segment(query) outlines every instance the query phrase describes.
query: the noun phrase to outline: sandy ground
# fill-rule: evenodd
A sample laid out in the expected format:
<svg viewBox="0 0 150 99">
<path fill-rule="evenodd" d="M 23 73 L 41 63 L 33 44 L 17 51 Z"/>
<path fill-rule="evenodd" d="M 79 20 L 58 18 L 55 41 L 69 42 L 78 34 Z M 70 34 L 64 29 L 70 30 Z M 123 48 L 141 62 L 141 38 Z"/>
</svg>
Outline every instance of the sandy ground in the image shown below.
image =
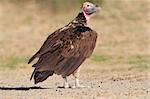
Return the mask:
<svg viewBox="0 0 150 99">
<path fill-rule="evenodd" d="M 123 69 L 113 70 L 112 71 L 113 67 L 112 67 L 108 69 L 102 67 L 100 68 L 94 69 L 94 64 L 92 67 L 93 69 L 90 69 L 90 66 L 84 66 L 81 70 L 80 78 L 81 82 L 81 84 L 92 87 L 90 88 L 83 88 L 77 89 L 67 88 L 69 89 L 58 88 L 58 86 L 62 86 L 63 80 L 60 76 L 55 75 L 52 77 L 50 77 L 45 81 L 36 85 L 33 84 L 33 81 L 30 81 L 29 79 L 32 72 L 32 68 L 28 68 L 12 69 L 13 70 L 7 69 L 1 69 L 0 72 L 0 98 L 3 99 L 150 99 L 150 95 L 149 90 L 150 86 L 148 80 L 148 71 L 134 68 L 130 67 L 129 69 L 128 67 Z M 71 75 L 69 80 L 71 85 L 73 85 L 74 81 L 72 76 Z"/>
</svg>

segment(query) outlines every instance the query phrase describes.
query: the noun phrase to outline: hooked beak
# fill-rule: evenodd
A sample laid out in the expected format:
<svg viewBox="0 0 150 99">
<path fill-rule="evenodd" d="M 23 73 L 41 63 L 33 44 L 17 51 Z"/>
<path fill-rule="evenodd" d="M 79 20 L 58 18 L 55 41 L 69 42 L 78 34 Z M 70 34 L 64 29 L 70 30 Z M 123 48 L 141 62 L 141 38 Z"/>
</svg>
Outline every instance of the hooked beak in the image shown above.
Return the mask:
<svg viewBox="0 0 150 99">
<path fill-rule="evenodd" d="M 97 5 L 96 5 L 89 11 L 89 15 L 94 14 L 92 13 L 100 12 L 101 9 L 102 8 Z"/>
<path fill-rule="evenodd" d="M 97 5 L 95 5 L 91 6 L 92 7 L 85 9 L 87 10 L 84 10 L 87 15 L 91 15 L 92 14 L 100 11 L 101 9 L 102 8 Z"/>
</svg>

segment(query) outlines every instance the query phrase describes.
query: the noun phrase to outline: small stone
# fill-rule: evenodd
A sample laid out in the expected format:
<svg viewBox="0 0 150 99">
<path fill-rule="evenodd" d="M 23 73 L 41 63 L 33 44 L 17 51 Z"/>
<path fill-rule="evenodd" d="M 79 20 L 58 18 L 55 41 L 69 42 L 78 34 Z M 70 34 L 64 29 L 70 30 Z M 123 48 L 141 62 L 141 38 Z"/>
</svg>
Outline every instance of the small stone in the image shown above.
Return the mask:
<svg viewBox="0 0 150 99">
<path fill-rule="evenodd" d="M 148 93 L 149 93 L 148 89 L 147 92 Z"/>
</svg>

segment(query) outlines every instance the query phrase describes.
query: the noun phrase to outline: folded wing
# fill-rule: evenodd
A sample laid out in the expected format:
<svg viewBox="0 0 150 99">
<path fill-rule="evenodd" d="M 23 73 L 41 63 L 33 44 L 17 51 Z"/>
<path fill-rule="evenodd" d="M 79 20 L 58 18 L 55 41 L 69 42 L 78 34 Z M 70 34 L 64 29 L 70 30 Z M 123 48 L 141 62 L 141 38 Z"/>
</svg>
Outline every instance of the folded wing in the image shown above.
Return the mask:
<svg viewBox="0 0 150 99">
<path fill-rule="evenodd" d="M 35 71 L 33 72 L 53 71 L 55 73 L 64 76 L 68 76 L 74 72 L 84 61 L 85 59 L 91 55 L 95 47 L 95 45 L 97 37 L 97 33 L 89 28 L 90 27 L 86 27 L 78 26 L 80 27 L 71 28 L 65 29 L 67 30 L 59 31 L 55 32 L 49 36 L 40 49 L 30 60 L 29 63 L 35 58 L 37 57 L 40 59 L 32 66 L 35 67 Z"/>
</svg>

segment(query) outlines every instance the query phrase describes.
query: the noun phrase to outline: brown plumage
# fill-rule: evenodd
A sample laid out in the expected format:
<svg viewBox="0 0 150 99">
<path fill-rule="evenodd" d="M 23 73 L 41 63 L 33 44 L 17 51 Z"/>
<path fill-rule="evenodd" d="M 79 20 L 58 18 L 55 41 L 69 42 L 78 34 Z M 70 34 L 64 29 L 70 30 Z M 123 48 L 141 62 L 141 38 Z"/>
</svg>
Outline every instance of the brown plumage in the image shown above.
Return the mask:
<svg viewBox="0 0 150 99">
<path fill-rule="evenodd" d="M 79 67 L 85 60 L 87 58 L 91 55 L 95 47 L 97 37 L 97 33 L 87 26 L 87 21 L 85 16 L 83 12 L 80 12 L 76 18 L 67 25 L 64 27 L 57 30 L 49 36 L 42 46 L 36 54 L 32 56 L 28 63 L 31 63 L 35 58 L 39 58 L 38 60 L 33 66 L 35 69 L 31 77 L 31 80 L 34 75 L 35 84 L 39 82 L 41 82 L 45 80 L 50 76 L 52 76 L 55 72 L 55 74 L 62 75 L 62 77 L 64 77 L 68 76 L 78 69 Z"/>
</svg>

